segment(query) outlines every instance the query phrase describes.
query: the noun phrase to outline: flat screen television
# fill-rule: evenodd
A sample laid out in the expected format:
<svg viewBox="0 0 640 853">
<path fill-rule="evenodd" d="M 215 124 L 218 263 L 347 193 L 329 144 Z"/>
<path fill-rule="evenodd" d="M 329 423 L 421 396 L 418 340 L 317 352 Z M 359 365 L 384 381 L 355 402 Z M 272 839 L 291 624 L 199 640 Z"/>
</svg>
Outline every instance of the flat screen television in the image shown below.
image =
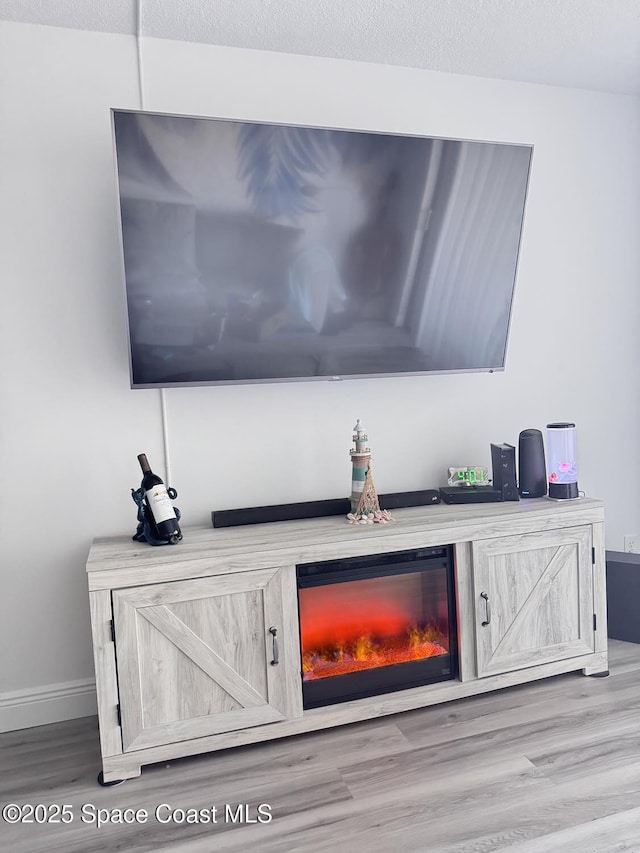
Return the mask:
<svg viewBox="0 0 640 853">
<path fill-rule="evenodd" d="M 132 387 L 322 380 L 504 369 L 508 334 L 532 152 L 531 146 L 115 110 L 113 118 Z"/>
</svg>

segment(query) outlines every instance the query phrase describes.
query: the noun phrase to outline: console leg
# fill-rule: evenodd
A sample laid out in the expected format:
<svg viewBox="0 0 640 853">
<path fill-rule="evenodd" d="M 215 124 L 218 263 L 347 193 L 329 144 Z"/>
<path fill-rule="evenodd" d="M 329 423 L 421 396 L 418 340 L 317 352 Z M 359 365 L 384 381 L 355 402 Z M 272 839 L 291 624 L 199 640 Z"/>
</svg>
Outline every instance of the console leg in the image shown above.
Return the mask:
<svg viewBox="0 0 640 853">
<path fill-rule="evenodd" d="M 122 784 L 127 780 L 122 779 L 118 779 L 110 781 L 105 781 L 103 771 L 100 771 L 97 777 L 97 781 L 100 786 L 105 787 L 110 787 Z"/>
<path fill-rule="evenodd" d="M 583 668 L 582 672 L 585 676 L 602 677 L 607 677 L 609 674 L 608 659 L 607 650 L 594 654 L 588 665 Z"/>
<path fill-rule="evenodd" d="M 600 661 L 594 662 L 589 666 L 582 669 L 582 673 L 586 676 L 597 677 L 606 677 L 609 675 L 608 662 L 605 658 L 604 662 Z"/>
<path fill-rule="evenodd" d="M 108 757 L 103 759 L 103 768 L 98 777 L 98 782 L 101 786 L 106 787 L 117 784 L 126 780 L 135 778 L 141 775 L 141 764 L 133 762 L 129 763 L 125 756 L 116 756 L 112 758 Z"/>
</svg>

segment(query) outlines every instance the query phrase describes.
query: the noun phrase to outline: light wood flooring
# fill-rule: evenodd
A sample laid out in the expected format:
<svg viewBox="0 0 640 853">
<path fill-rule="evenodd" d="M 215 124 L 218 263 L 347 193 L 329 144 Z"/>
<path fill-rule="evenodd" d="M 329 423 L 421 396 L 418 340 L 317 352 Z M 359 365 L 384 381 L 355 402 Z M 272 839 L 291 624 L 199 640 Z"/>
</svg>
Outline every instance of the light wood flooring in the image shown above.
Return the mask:
<svg viewBox="0 0 640 853">
<path fill-rule="evenodd" d="M 168 851 L 207 853 L 214 851 L 269 853 L 344 851 L 351 853 L 486 853 L 503 849 L 516 853 L 640 853 L 640 645 L 611 641 L 609 679 L 570 674 L 459 701 L 340 728 L 144 768 L 141 777 L 108 789 L 95 783 L 100 766 L 96 718 L 88 718 L 0 735 L 0 804 L 69 804 L 70 823 L 10 825 L 0 819 L 0 850 L 21 852 Z M 94 825 L 96 809 L 146 809 L 147 823 Z M 217 811 L 217 823 L 160 823 L 154 810 L 164 803 L 159 815 L 164 820 L 173 809 Z M 255 822 L 260 803 L 271 806 L 271 822 L 236 824 L 225 818 L 225 805 L 248 804 L 248 816 Z"/>
</svg>

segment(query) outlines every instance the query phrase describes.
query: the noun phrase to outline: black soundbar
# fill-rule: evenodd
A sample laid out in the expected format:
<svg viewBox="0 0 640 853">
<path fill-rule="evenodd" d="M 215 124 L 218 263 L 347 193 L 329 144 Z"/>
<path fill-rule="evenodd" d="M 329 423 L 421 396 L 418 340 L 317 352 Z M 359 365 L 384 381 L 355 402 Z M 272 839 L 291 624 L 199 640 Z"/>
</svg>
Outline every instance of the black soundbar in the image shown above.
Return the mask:
<svg viewBox="0 0 640 853">
<path fill-rule="evenodd" d="M 499 502 L 503 500 L 502 492 L 490 486 L 481 486 L 471 485 L 469 486 L 464 486 L 444 487 L 439 490 L 442 501 L 447 504 L 462 504 L 492 502 Z"/>
<path fill-rule="evenodd" d="M 347 515 L 351 510 L 350 498 L 343 498 L 257 507 L 215 511 L 211 512 L 213 528 L 219 528 L 261 523 L 341 515 Z M 381 508 L 389 510 L 406 507 L 436 504 L 440 502 L 439 490 L 417 490 L 419 491 L 384 494 L 378 496 Z"/>
</svg>

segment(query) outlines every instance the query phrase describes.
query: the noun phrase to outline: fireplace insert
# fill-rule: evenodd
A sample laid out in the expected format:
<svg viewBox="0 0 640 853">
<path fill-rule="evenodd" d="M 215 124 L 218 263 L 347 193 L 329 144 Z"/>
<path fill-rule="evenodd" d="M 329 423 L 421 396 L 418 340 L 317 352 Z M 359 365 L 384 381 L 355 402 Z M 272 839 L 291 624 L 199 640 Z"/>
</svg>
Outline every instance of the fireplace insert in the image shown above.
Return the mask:
<svg viewBox="0 0 640 853">
<path fill-rule="evenodd" d="M 303 705 L 306 709 L 377 695 L 455 678 L 458 674 L 457 636 L 452 546 L 440 546 L 297 565 Z"/>
</svg>

